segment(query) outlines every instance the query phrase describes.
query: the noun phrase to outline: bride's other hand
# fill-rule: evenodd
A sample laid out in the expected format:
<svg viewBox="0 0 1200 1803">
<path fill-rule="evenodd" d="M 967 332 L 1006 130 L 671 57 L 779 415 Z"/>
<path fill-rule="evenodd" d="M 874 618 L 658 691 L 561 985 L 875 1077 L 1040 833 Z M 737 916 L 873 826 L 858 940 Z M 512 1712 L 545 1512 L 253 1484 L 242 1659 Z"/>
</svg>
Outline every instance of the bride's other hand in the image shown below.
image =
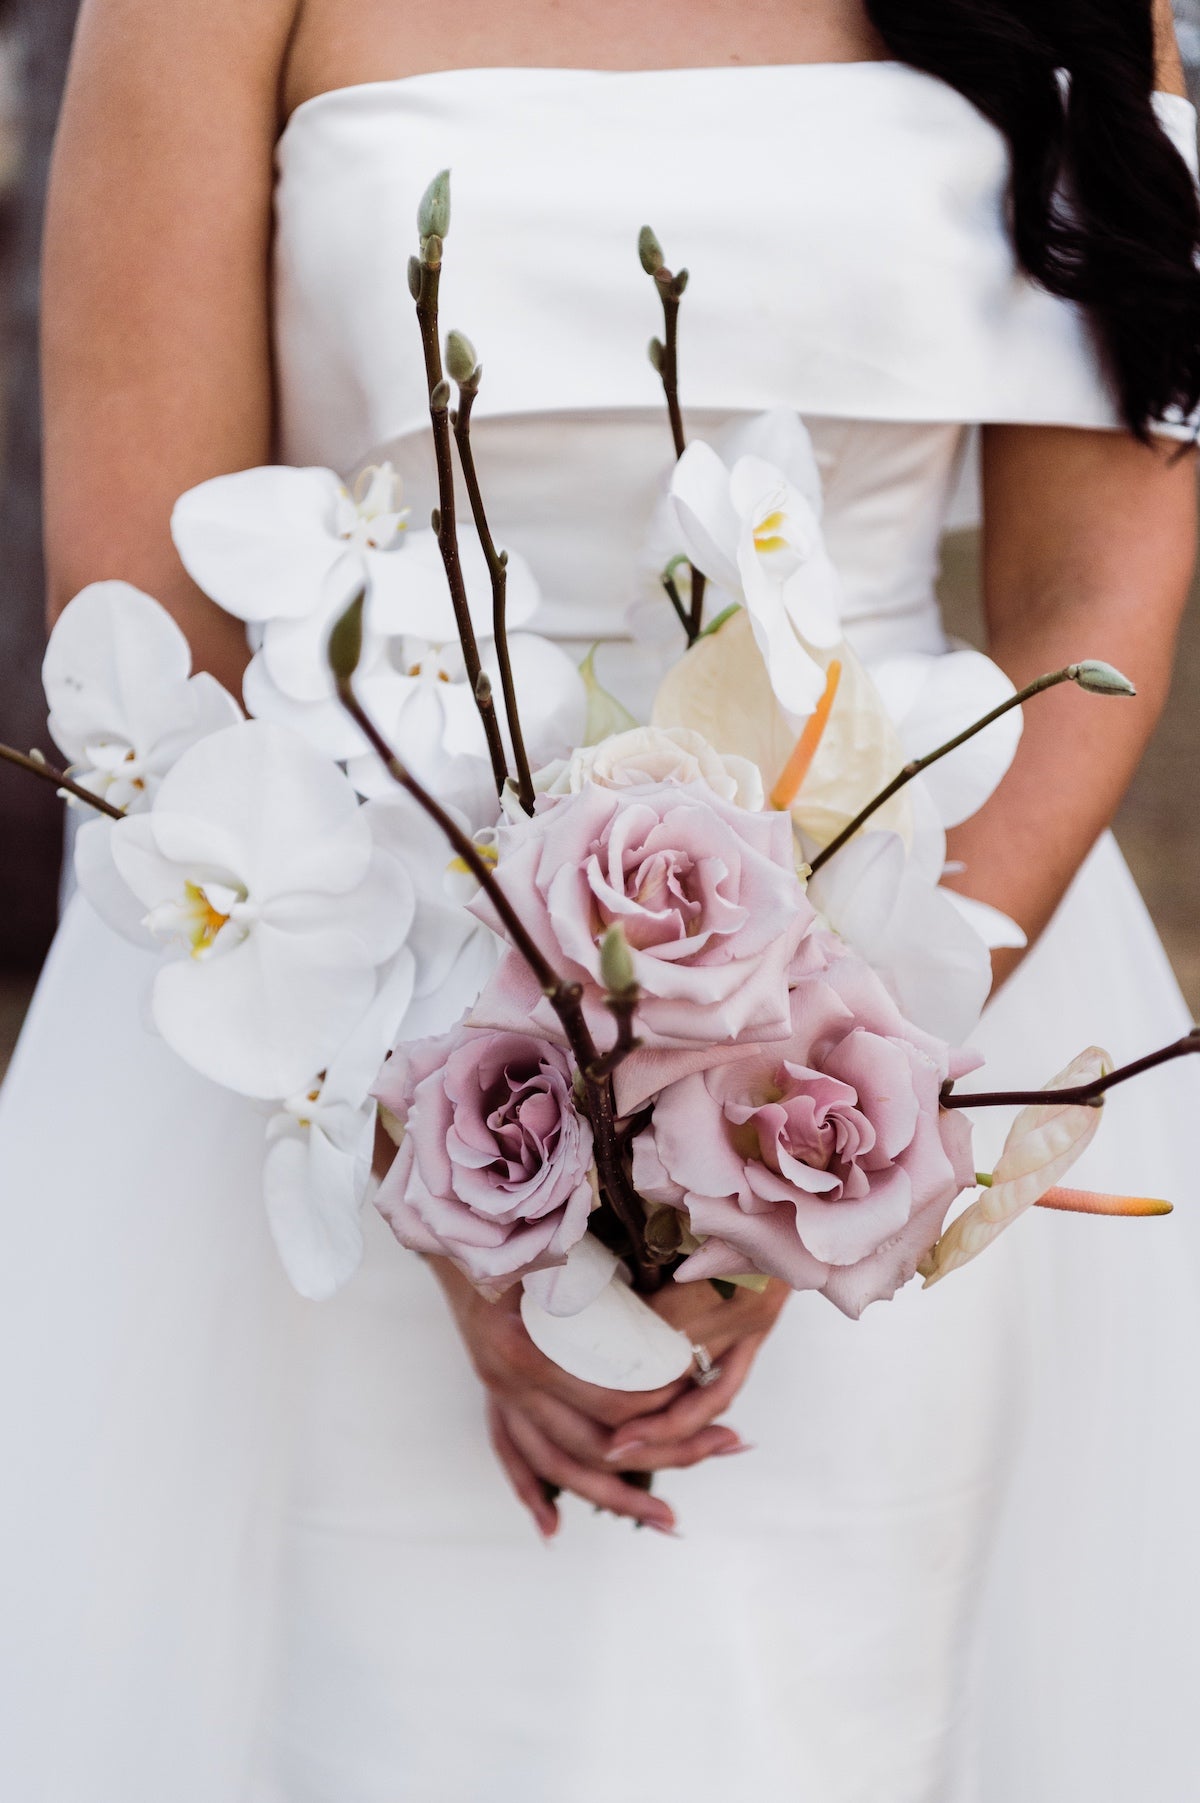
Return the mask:
<svg viewBox="0 0 1200 1803">
<path fill-rule="evenodd" d="M 610 1458 L 613 1431 L 627 1420 L 650 1412 L 660 1422 L 667 1410 L 690 1394 L 711 1397 L 717 1388 L 698 1393 L 687 1378 L 653 1392 L 632 1394 L 591 1386 L 572 1377 L 539 1352 L 527 1334 L 519 1312 L 520 1290 L 511 1290 L 494 1303 L 486 1300 L 448 1260 L 431 1259 L 472 1363 L 489 1396 L 489 1426 L 493 1447 L 516 1493 L 547 1537 L 557 1528 L 557 1509 L 545 1499 L 545 1484 L 574 1493 L 602 1508 L 669 1533 L 675 1528 L 674 1512 L 663 1500 L 623 1481 Z M 735 1430 L 712 1425 L 718 1409 L 708 1408 L 697 1427 L 681 1433 L 656 1435 L 653 1453 L 630 1462 L 630 1470 L 678 1469 L 742 1449 Z"/>
</svg>

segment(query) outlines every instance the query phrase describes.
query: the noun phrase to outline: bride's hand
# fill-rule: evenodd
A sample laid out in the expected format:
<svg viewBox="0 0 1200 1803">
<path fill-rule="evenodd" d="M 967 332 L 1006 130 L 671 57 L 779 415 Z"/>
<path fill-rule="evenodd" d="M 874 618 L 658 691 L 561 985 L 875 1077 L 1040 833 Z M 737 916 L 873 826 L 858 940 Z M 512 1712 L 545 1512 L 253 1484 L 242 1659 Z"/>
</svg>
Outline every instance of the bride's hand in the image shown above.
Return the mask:
<svg viewBox="0 0 1200 1803">
<path fill-rule="evenodd" d="M 650 1413 L 660 1423 L 671 1407 L 695 1392 L 687 1377 L 651 1393 L 632 1394 L 595 1387 L 571 1377 L 540 1353 L 529 1338 L 519 1314 L 519 1288 L 490 1303 L 447 1260 L 431 1259 L 474 1367 L 489 1396 L 488 1422 L 493 1447 L 514 1489 L 547 1538 L 557 1529 L 558 1513 L 546 1492 L 546 1485 L 576 1493 L 597 1506 L 668 1533 L 674 1530 L 675 1514 L 663 1500 L 623 1481 L 611 1458 L 612 1435 L 625 1421 Z M 685 1467 L 741 1448 L 735 1431 L 712 1425 L 716 1411 L 709 1408 L 701 1425 L 682 1434 L 657 1434 L 653 1452 L 631 1462 L 629 1469 L 656 1470 Z M 713 1345 L 728 1343 L 714 1334 Z"/>
<path fill-rule="evenodd" d="M 663 1447 L 689 1442 L 711 1430 L 710 1424 L 730 1407 L 746 1380 L 757 1355 L 791 1292 L 786 1284 L 773 1278 L 761 1294 L 739 1287 L 731 1298 L 722 1297 L 709 1282 L 667 1285 L 651 1300 L 655 1310 L 696 1344 L 706 1347 L 721 1375 L 707 1386 L 688 1385 L 681 1393 L 653 1407 L 644 1406 L 615 1427 L 606 1450 L 606 1462 L 626 1470 L 656 1470 Z"/>
</svg>

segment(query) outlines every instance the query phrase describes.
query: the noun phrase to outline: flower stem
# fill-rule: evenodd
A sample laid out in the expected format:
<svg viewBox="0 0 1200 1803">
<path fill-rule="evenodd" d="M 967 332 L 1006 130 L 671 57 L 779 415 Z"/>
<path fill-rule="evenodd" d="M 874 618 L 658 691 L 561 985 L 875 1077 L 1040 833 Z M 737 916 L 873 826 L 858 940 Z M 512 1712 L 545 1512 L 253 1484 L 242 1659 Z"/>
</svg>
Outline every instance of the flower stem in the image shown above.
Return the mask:
<svg viewBox="0 0 1200 1803">
<path fill-rule="evenodd" d="M 612 1054 L 600 1054 L 584 1016 L 580 985 L 563 979 L 540 950 L 472 839 L 399 759 L 361 705 L 348 676 L 337 675 L 337 697 L 393 777 L 434 822 L 487 895 L 512 942 L 533 973 L 560 1022 L 584 1086 L 587 1114 L 592 1126 L 595 1159 L 601 1191 L 627 1237 L 629 1258 L 641 1292 L 649 1293 L 661 1286 L 661 1273 L 647 1257 L 644 1239 L 645 1209 L 627 1170 L 624 1139 L 618 1127 L 612 1081 Z M 618 1014 L 618 1046 L 622 1057 L 632 1048 L 630 1030 Z"/>
<path fill-rule="evenodd" d="M 1039 677 L 944 744 L 905 765 L 897 774 L 812 860 L 809 875 L 814 875 L 855 836 L 864 824 L 905 786 L 933 764 L 974 737 L 1004 715 L 1040 693 L 1066 682 L 1078 680 L 1079 665 L 1073 665 Z"/>
<path fill-rule="evenodd" d="M 37 757 L 24 754 L 4 744 L 0 744 L 0 759 L 54 785 L 56 789 L 64 791 L 110 819 L 119 820 L 125 817 L 125 810 L 114 806 L 86 789 L 63 772 Z"/>
<path fill-rule="evenodd" d="M 459 405 L 454 417 L 454 435 L 474 520 L 478 532 L 491 579 L 493 600 L 493 633 L 504 701 L 516 768 L 516 788 L 520 803 L 526 814 L 533 814 L 534 790 L 520 719 L 518 702 L 508 645 L 506 609 L 507 599 L 507 560 L 497 549 L 488 524 L 470 436 L 470 417 L 478 386 L 478 369 L 473 378 L 459 385 Z"/>
<path fill-rule="evenodd" d="M 1051 1103 L 1091 1106 L 1098 1105 L 1108 1090 L 1145 1072 L 1178 1058 L 1200 1052 L 1200 1027 L 1193 1027 L 1184 1037 L 1156 1051 L 1083 1084 L 1064 1088 L 1018 1091 L 983 1092 L 976 1094 L 956 1094 L 948 1084 L 942 1090 L 941 1107 L 949 1109 L 1033 1105 Z"/>
<path fill-rule="evenodd" d="M 644 270 L 652 276 L 662 304 L 664 326 L 662 342 L 655 340 L 652 346 L 652 361 L 661 379 L 676 459 L 681 458 L 687 446 L 679 397 L 678 352 L 678 319 L 681 299 L 687 285 L 687 271 L 673 272 L 663 265 L 661 250 L 649 229 L 644 227 L 639 242 L 639 252 Z M 692 565 L 690 609 L 685 612 L 672 585 L 663 583 L 684 625 L 689 647 L 696 642 L 703 628 L 703 609 L 706 581 L 704 574 Z"/>
<path fill-rule="evenodd" d="M 439 334 L 438 301 L 441 269 L 439 248 L 437 263 L 421 259 L 416 309 L 424 354 L 439 494 L 439 504 L 435 526 L 462 648 L 466 673 L 482 722 L 498 794 L 502 793 L 508 778 L 507 762 L 489 681 L 482 670 L 463 577 L 457 536 L 455 492 L 449 421 L 449 385 L 444 379 Z"/>
</svg>

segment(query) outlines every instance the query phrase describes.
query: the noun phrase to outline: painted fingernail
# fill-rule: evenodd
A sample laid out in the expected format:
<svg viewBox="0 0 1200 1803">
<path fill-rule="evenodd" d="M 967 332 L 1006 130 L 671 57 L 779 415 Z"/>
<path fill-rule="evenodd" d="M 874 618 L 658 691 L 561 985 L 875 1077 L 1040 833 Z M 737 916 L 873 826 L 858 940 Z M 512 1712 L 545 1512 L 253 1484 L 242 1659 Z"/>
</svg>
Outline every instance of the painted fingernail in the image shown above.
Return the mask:
<svg viewBox="0 0 1200 1803">
<path fill-rule="evenodd" d="M 740 1441 L 721 1447 L 714 1456 L 722 1457 L 751 1452 L 756 1449 L 753 1444 Z"/>
<path fill-rule="evenodd" d="M 647 1519 L 646 1525 L 658 1533 L 678 1540 L 683 1538 L 682 1533 L 674 1524 L 670 1525 L 651 1519 Z"/>
<path fill-rule="evenodd" d="M 605 1454 L 605 1462 L 612 1464 L 617 1464 L 631 1453 L 640 1449 L 646 1445 L 646 1441 L 638 1439 L 622 1443 Z"/>
</svg>

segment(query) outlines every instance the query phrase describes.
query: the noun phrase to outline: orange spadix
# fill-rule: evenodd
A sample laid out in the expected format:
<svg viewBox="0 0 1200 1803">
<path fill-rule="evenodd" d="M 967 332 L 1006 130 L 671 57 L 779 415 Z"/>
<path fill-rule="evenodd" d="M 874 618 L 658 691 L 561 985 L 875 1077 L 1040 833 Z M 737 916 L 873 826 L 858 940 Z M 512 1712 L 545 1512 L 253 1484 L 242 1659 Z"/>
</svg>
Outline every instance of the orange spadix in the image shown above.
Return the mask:
<svg viewBox="0 0 1200 1803">
<path fill-rule="evenodd" d="M 1160 1199 L 1114 1195 L 1067 1188 L 1052 1187 L 1038 1200 L 1037 1207 L 1095 1215 L 1134 1217 L 1150 1217 L 1166 1215 L 1173 1211 L 1173 1203 Z"/>
<path fill-rule="evenodd" d="M 827 669 L 825 687 L 817 707 L 806 723 L 801 735 L 771 793 L 770 799 L 772 807 L 781 811 L 789 809 L 797 796 L 814 758 L 827 725 L 837 693 L 842 671 L 841 661 L 833 659 Z"/>
</svg>

